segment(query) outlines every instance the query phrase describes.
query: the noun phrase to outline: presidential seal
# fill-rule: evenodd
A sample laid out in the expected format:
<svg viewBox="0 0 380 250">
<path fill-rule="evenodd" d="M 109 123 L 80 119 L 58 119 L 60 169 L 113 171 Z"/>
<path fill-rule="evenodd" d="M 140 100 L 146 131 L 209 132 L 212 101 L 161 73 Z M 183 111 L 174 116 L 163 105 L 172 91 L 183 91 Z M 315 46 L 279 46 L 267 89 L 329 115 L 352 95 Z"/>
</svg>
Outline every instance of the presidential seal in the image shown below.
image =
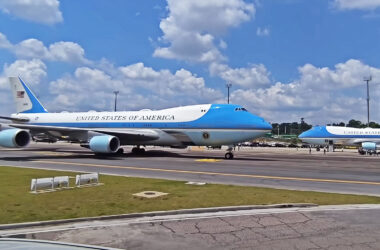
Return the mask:
<svg viewBox="0 0 380 250">
<path fill-rule="evenodd" d="M 209 133 L 205 132 L 204 131 L 202 135 L 204 139 L 209 139 L 210 136 Z"/>
</svg>

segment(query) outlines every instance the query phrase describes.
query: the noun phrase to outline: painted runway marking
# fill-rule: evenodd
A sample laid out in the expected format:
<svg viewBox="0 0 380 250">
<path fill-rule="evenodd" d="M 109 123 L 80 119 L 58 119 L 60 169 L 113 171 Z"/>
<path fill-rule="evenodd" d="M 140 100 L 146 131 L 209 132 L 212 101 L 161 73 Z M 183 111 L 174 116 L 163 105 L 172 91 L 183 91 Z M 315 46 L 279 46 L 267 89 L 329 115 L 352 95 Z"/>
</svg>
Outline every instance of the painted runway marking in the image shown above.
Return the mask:
<svg viewBox="0 0 380 250">
<path fill-rule="evenodd" d="M 199 162 L 219 162 L 223 160 L 213 159 L 199 159 L 194 161 Z"/>
<path fill-rule="evenodd" d="M 296 181 L 321 182 L 352 184 L 376 185 L 380 186 L 380 182 L 357 181 L 351 180 L 324 179 L 309 178 L 297 177 L 292 177 L 270 176 L 261 175 L 241 174 L 227 173 L 209 172 L 201 171 L 179 170 L 164 169 L 150 168 L 144 168 L 128 166 L 121 166 L 98 164 L 80 163 L 70 162 L 48 161 L 33 161 L 33 162 L 45 164 L 54 164 L 71 165 L 89 167 L 98 167 L 107 168 L 122 169 L 126 169 L 144 171 L 167 172 L 178 173 L 193 174 L 214 175 L 219 176 L 242 177 L 261 179 L 287 180 Z"/>
</svg>

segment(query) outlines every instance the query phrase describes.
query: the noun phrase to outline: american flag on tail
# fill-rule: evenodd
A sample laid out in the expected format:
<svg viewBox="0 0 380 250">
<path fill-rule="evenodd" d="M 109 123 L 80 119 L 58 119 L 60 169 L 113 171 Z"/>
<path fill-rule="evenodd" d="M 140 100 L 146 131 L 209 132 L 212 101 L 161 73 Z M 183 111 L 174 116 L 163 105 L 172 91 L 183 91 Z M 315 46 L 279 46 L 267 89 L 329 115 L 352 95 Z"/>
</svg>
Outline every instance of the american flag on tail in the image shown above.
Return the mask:
<svg viewBox="0 0 380 250">
<path fill-rule="evenodd" d="M 16 97 L 19 98 L 24 98 L 25 91 L 17 91 L 16 93 Z"/>
</svg>

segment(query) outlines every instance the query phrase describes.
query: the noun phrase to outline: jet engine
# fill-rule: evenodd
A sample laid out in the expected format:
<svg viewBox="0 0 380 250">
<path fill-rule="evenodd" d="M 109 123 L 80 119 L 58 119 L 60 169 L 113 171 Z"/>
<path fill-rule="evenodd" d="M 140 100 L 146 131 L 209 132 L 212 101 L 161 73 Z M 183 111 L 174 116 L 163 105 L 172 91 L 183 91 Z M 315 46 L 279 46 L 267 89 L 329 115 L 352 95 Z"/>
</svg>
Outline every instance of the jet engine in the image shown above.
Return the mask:
<svg viewBox="0 0 380 250">
<path fill-rule="evenodd" d="M 24 147 L 28 145 L 31 139 L 30 133 L 26 130 L 18 129 L 14 128 L 16 129 L 8 129 L 0 131 L 0 146 L 5 147 L 11 148 L 15 148 Z"/>
<path fill-rule="evenodd" d="M 380 147 L 375 144 L 377 143 L 371 142 L 363 142 L 362 145 L 362 149 L 368 151 L 376 151 L 377 147 L 378 148 Z"/>
<path fill-rule="evenodd" d="M 117 152 L 120 146 L 120 142 L 118 138 L 114 136 L 106 135 L 98 135 L 100 136 L 95 136 L 90 139 L 89 144 L 89 148 L 93 151 L 97 153 L 113 153 Z"/>
</svg>

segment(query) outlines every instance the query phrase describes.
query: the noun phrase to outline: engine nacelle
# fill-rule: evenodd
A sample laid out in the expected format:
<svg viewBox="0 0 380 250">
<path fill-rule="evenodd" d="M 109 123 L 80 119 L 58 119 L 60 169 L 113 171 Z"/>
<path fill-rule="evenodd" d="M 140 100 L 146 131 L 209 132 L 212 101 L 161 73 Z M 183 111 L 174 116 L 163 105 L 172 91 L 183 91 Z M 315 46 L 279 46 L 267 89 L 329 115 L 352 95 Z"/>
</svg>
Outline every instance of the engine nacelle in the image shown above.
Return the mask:
<svg viewBox="0 0 380 250">
<path fill-rule="evenodd" d="M 0 131 L 0 146 L 5 147 L 11 148 L 15 148 L 24 147 L 28 145 L 31 139 L 30 133 L 26 130 L 18 129 L 14 128 L 16 129 L 8 129 Z"/>
<path fill-rule="evenodd" d="M 377 143 L 371 142 L 363 142 L 362 145 L 363 150 L 370 151 L 374 151 L 379 147 L 375 144 Z"/>
<path fill-rule="evenodd" d="M 101 135 L 99 136 L 95 136 L 90 139 L 89 144 L 89 148 L 93 151 L 97 153 L 116 153 L 120 146 L 120 142 L 118 138 L 114 136 L 106 135 Z"/>
</svg>

